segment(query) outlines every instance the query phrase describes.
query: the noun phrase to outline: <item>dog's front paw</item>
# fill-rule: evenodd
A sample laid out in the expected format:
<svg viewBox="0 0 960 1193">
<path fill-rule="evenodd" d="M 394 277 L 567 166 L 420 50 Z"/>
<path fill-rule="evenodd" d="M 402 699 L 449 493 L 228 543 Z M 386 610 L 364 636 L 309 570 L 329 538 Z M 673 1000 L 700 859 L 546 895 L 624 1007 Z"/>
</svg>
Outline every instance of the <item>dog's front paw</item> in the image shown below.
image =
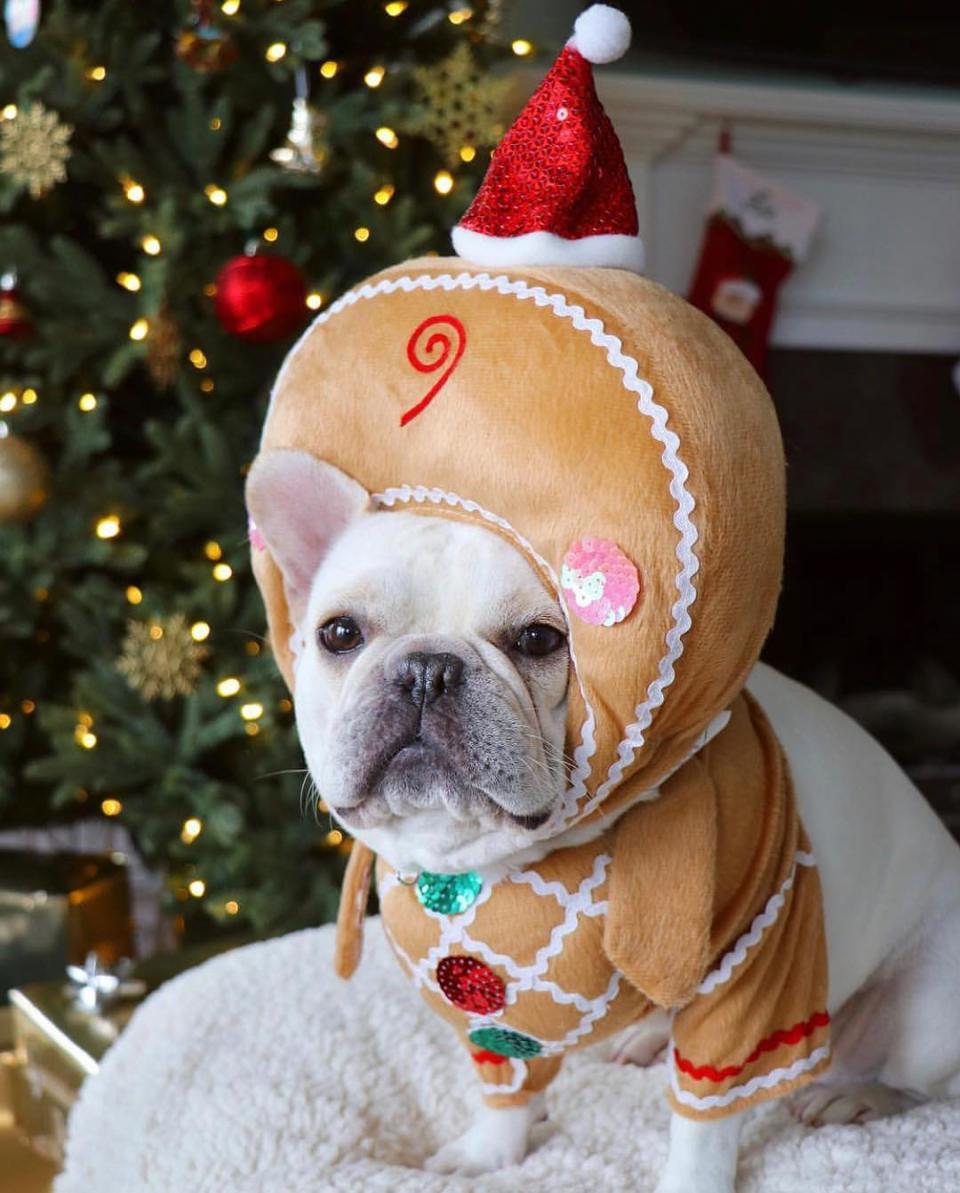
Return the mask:
<svg viewBox="0 0 960 1193">
<path fill-rule="evenodd" d="M 527 1152 L 530 1128 L 540 1110 L 532 1102 L 526 1106 L 499 1108 L 484 1107 L 470 1128 L 457 1139 L 441 1147 L 424 1165 L 427 1170 L 439 1173 L 459 1173 L 465 1175 L 475 1175 L 518 1164 L 523 1160 Z"/>
</svg>

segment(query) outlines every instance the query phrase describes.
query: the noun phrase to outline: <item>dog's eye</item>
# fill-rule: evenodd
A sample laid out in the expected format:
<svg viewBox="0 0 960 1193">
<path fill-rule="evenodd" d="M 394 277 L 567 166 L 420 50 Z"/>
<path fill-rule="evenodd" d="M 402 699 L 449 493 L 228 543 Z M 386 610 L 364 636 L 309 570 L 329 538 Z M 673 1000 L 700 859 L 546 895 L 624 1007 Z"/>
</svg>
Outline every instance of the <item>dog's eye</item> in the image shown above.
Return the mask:
<svg viewBox="0 0 960 1193">
<path fill-rule="evenodd" d="M 545 623 L 535 623 L 524 628 L 519 635 L 515 643 L 515 649 L 525 656 L 532 657 L 544 657 L 557 651 L 566 643 L 564 634 L 552 626 Z"/>
<path fill-rule="evenodd" d="M 317 632 L 318 641 L 324 649 L 333 654 L 340 654 L 347 653 L 359 647 L 364 641 L 362 631 L 354 619 L 348 616 L 338 616 L 330 620 L 321 626 Z"/>
</svg>

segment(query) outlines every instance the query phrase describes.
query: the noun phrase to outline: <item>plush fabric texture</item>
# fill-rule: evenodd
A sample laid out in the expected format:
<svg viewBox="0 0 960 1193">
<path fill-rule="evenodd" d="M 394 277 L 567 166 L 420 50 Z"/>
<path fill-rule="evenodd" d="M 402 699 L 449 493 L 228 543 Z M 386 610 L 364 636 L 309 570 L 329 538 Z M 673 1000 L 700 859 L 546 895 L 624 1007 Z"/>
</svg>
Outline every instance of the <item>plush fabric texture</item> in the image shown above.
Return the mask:
<svg viewBox="0 0 960 1193">
<path fill-rule="evenodd" d="M 534 1149 L 522 1164 L 487 1176 L 464 1178 L 422 1172 L 424 1157 L 467 1127 L 471 1114 L 471 1063 L 446 1026 L 422 1003 L 392 957 L 377 921 L 370 921 L 368 948 L 354 981 L 348 986 L 332 974 L 333 930 L 311 930 L 230 953 L 174 980 L 145 1003 L 105 1058 L 101 1074 L 85 1083 L 69 1126 L 66 1167 L 55 1193 L 349 1193 L 582 1193 L 587 1187 L 622 1193 L 654 1189 L 668 1145 L 664 1065 L 645 1070 L 608 1064 L 603 1046 L 573 1055 L 546 1093 L 549 1121 L 535 1131 Z M 808 1130 L 794 1121 L 783 1102 L 755 1110 L 744 1130 L 739 1170 L 739 1193 L 863 1193 L 868 1190 L 950 1193 L 960 1187 L 960 1104 L 936 1103 L 869 1125 Z"/>
<path fill-rule="evenodd" d="M 486 882 L 469 908 L 449 916 L 432 909 L 381 859 L 377 869 L 384 928 L 398 957 L 432 1009 L 452 1024 L 472 1056 L 488 1103 L 498 1106 L 522 1103 L 553 1080 L 566 1053 L 639 1021 L 654 1005 L 674 1010 L 671 1103 L 680 1114 L 704 1119 L 735 1112 L 808 1083 L 829 1065 L 826 958 L 820 888 L 807 840 L 797 817 L 789 773 L 772 729 L 756 702 L 745 694 L 737 698 L 728 727 L 664 785 L 660 798 L 631 808 L 602 836 Z M 501 1004 L 463 1007 L 437 977 L 449 957 L 467 957 L 505 991 Z M 538 1047 L 537 1055 L 504 1059 L 495 1043 L 478 1051 L 474 1033 L 492 1028 L 515 1033 Z M 352 881 L 343 902 L 359 906 Z M 745 783 L 744 775 L 763 776 L 763 783 Z"/>
</svg>

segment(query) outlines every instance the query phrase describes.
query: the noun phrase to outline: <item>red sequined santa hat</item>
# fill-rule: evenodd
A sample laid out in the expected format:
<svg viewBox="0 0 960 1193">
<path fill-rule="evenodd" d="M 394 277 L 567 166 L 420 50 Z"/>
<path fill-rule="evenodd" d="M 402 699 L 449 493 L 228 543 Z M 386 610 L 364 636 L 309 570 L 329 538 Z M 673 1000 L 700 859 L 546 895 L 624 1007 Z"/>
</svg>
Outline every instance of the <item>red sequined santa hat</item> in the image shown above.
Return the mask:
<svg viewBox="0 0 960 1193">
<path fill-rule="evenodd" d="M 598 98 L 591 64 L 612 62 L 621 57 L 630 44 L 631 30 L 627 16 L 606 4 L 594 4 L 575 21 L 574 32 L 546 77 L 495 151 L 486 177 L 469 209 L 451 234 L 458 256 L 481 265 L 571 265 L 619 267 L 641 272 L 644 258 L 634 196 L 619 140 Z"/>
</svg>

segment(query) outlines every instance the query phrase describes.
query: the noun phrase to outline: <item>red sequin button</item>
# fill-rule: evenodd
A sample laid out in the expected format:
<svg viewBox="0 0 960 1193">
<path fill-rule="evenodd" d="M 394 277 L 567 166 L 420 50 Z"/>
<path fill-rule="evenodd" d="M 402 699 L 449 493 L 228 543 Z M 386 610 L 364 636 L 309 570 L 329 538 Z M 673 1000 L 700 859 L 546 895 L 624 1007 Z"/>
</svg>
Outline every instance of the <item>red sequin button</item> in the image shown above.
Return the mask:
<svg viewBox="0 0 960 1193">
<path fill-rule="evenodd" d="M 437 968 L 437 979 L 442 992 L 453 1005 L 464 1011 L 480 1014 L 489 1014 L 500 1010 L 505 1004 L 505 988 L 502 979 L 484 964 L 467 956 L 449 956 L 440 961 Z"/>
</svg>

